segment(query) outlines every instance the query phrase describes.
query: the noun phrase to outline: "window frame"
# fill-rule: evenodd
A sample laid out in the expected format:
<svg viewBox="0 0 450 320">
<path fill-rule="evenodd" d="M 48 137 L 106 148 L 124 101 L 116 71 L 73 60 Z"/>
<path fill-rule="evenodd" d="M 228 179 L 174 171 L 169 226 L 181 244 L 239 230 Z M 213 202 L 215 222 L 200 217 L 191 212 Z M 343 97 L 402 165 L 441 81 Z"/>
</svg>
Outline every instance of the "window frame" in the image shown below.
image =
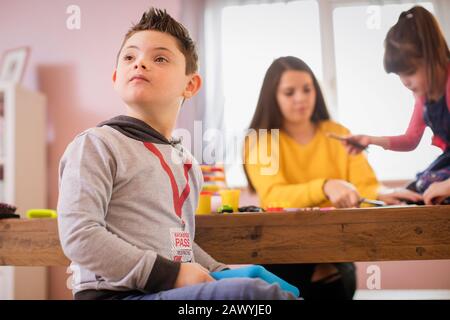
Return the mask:
<svg viewBox="0 0 450 320">
<path fill-rule="evenodd" d="M 328 108 L 333 118 L 338 119 L 339 114 L 336 63 L 334 28 L 334 10 L 342 7 L 355 6 L 384 5 L 408 3 L 413 2 L 419 4 L 425 2 L 431 2 L 435 9 L 435 14 L 444 31 L 448 42 L 450 35 L 450 5 L 449 1 L 443 0 L 316 0 L 319 12 L 319 21 L 322 64 L 322 79 L 321 83 L 322 89 L 326 98 Z M 210 39 L 208 42 L 215 44 L 213 53 L 214 57 L 206 53 L 206 60 L 209 59 L 215 63 L 206 63 L 207 71 L 211 76 L 206 78 L 213 78 L 211 89 L 206 92 L 207 97 L 206 102 L 206 106 L 209 106 L 211 101 L 215 98 L 216 106 L 219 99 L 222 109 L 219 113 L 223 112 L 223 101 L 224 97 L 223 86 L 223 75 L 220 65 L 222 50 L 220 43 L 216 37 L 211 40 L 211 33 L 206 32 L 206 39 Z M 285 3 L 299 0 L 207 0 L 206 11 L 210 11 L 209 15 L 205 13 L 205 25 L 207 30 L 210 25 L 216 32 L 221 30 L 222 24 L 219 11 L 225 7 L 238 5 L 259 4 L 283 2 Z M 211 125 L 207 115 L 205 121 L 207 127 L 221 128 L 221 125 L 216 122 Z M 205 110 L 208 115 L 208 107 Z M 207 69 L 212 66 L 212 70 Z M 217 114 L 218 110 L 213 110 Z"/>
</svg>

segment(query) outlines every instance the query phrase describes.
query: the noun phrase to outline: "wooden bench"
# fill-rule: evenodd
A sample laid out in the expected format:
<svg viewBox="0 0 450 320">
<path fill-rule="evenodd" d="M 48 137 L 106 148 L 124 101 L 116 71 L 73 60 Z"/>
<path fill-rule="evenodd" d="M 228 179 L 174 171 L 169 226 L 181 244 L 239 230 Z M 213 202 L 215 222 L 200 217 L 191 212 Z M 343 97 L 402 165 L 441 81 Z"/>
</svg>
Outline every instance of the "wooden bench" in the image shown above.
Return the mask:
<svg viewBox="0 0 450 320">
<path fill-rule="evenodd" d="M 344 209 L 329 211 L 313 211 L 289 213 L 217 214 L 196 216 L 196 242 L 206 251 L 219 261 L 230 264 L 297 263 L 340 262 L 348 261 L 423 260 L 450 259 L 450 206 L 413 206 L 409 207 L 395 207 L 356 209 Z M 57 231 L 57 221 L 53 219 L 29 220 L 8 219 L 0 221 L 0 265 L 21 266 L 67 266 L 70 262 L 64 255 L 61 249 Z"/>
</svg>

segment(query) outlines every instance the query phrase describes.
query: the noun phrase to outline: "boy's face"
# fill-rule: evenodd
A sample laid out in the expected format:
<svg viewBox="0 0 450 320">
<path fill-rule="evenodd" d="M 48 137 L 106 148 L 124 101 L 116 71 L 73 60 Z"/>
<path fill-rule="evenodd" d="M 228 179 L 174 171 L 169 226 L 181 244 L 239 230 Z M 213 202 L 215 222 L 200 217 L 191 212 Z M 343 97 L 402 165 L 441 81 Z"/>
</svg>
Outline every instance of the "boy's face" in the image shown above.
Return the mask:
<svg viewBox="0 0 450 320">
<path fill-rule="evenodd" d="M 198 77 L 198 75 L 185 75 L 186 65 L 185 57 L 179 49 L 175 38 L 171 35 L 156 31 L 147 30 L 137 32 L 130 37 L 124 45 L 120 53 L 116 70 L 113 76 L 114 87 L 125 103 L 129 106 L 148 106 L 161 107 L 180 106 L 183 98 L 189 98 L 196 93 L 199 88 L 192 84 L 193 77 Z"/>
</svg>

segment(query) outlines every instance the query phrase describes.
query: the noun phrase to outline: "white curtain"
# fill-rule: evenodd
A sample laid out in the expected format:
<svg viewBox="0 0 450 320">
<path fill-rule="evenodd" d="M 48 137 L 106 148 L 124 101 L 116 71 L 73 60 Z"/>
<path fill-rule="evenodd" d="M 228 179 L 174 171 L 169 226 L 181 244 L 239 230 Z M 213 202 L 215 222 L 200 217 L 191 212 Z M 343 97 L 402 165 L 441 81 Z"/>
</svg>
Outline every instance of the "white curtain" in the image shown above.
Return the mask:
<svg viewBox="0 0 450 320">
<path fill-rule="evenodd" d="M 192 36 L 197 43 L 199 52 L 200 72 L 204 80 L 203 87 L 198 96 L 185 105 L 178 125 L 192 132 L 194 120 L 203 121 L 203 130 L 210 128 L 222 129 L 224 99 L 222 78 L 221 35 L 221 10 L 226 6 L 264 3 L 287 2 L 295 0 L 191 0 L 182 2 L 181 20 L 188 28 Z M 450 42 L 450 0 L 429 0 L 434 4 L 437 17 L 444 31 L 448 42 Z M 358 4 L 367 5 L 383 5 L 387 4 L 412 2 L 415 0 L 318 0 L 320 5 L 333 8 L 337 6 Z M 334 64 L 327 66 L 332 55 L 324 54 L 327 63 L 324 66 L 324 88 L 328 95 L 334 95 L 333 88 Z M 333 108 L 335 97 L 330 97 L 329 105 Z M 324 43 L 330 43 L 329 35 L 328 40 Z M 420 3 L 421 1 L 414 1 Z"/>
<path fill-rule="evenodd" d="M 182 1 L 181 20 L 185 26 L 189 29 L 191 35 L 197 43 L 199 54 L 200 73 L 204 81 L 202 90 L 199 95 L 186 104 L 178 122 L 178 126 L 189 130 L 193 130 L 193 120 L 202 121 L 203 131 L 209 128 L 223 130 L 223 125 L 222 121 L 223 117 L 224 100 L 222 76 L 221 37 L 221 11 L 225 6 L 265 3 L 284 2 L 289 2 L 289 0 L 191 0 L 187 1 Z"/>
</svg>

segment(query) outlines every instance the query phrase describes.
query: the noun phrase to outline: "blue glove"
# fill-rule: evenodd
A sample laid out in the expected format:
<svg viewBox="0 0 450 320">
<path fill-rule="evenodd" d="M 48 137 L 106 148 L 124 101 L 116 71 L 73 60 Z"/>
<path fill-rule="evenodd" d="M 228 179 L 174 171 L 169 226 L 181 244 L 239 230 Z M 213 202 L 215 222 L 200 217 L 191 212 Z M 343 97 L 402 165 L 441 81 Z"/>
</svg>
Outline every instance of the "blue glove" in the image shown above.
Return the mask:
<svg viewBox="0 0 450 320">
<path fill-rule="evenodd" d="M 225 271 L 212 272 L 211 275 L 216 280 L 228 278 L 240 278 L 238 277 L 247 278 L 259 278 L 265 281 L 270 284 L 276 283 L 280 286 L 282 290 L 289 291 L 297 297 L 299 297 L 300 293 L 298 288 L 290 284 L 267 270 L 263 267 L 258 265 L 254 265 L 235 269 L 223 270 Z"/>
</svg>

